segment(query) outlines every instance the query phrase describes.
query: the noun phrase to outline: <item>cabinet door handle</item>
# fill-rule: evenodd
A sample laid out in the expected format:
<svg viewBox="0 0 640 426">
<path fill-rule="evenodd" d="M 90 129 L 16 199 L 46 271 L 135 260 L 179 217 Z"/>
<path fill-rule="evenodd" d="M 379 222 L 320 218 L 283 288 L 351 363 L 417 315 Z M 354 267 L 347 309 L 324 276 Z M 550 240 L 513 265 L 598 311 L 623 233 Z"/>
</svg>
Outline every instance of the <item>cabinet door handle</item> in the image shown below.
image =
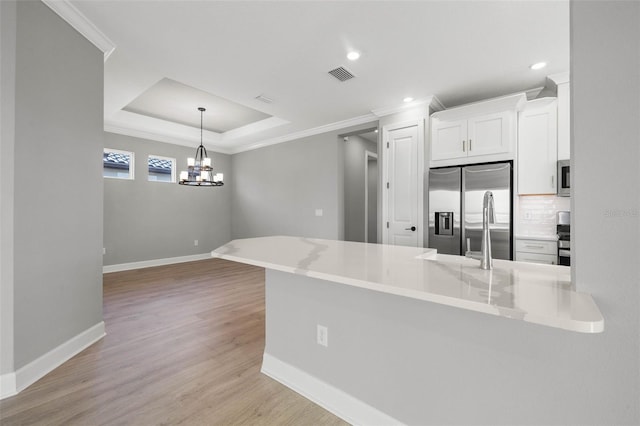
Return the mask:
<svg viewBox="0 0 640 426">
<path fill-rule="evenodd" d="M 467 152 L 465 150 L 465 144 L 466 146 L 465 142 L 467 141 L 463 140 L 462 143 L 462 148 L 463 152 Z"/>
<path fill-rule="evenodd" d="M 555 186 L 555 178 L 552 174 L 551 179 L 551 187 L 554 188 Z"/>
<path fill-rule="evenodd" d="M 541 249 L 545 247 L 542 245 L 536 245 L 528 244 L 526 245 L 525 246 L 525 247 L 530 248 L 539 248 Z"/>
<path fill-rule="evenodd" d="M 473 140 L 469 139 L 469 149 L 467 150 L 471 151 L 472 149 L 472 141 Z"/>
</svg>

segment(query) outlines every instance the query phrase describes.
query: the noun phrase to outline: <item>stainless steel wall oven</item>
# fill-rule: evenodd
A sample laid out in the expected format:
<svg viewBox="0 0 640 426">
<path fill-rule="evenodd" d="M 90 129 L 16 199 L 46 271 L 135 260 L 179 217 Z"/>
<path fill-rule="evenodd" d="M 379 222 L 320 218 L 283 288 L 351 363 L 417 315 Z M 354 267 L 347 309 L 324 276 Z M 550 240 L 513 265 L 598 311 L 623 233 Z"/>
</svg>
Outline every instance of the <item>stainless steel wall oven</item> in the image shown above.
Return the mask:
<svg viewBox="0 0 640 426">
<path fill-rule="evenodd" d="M 557 163 L 557 196 L 570 196 L 571 179 L 570 178 L 570 160 L 559 160 Z"/>
</svg>

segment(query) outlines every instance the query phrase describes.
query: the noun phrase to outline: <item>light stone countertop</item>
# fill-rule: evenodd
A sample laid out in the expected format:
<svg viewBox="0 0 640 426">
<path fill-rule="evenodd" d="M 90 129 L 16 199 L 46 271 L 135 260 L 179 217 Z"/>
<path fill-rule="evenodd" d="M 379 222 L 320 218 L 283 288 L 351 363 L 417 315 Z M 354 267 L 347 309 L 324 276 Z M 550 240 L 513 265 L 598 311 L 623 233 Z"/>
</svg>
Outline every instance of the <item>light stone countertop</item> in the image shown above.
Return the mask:
<svg viewBox="0 0 640 426">
<path fill-rule="evenodd" d="M 603 332 L 604 318 L 590 295 L 572 290 L 569 267 L 500 260 L 494 260 L 494 269 L 490 271 L 480 270 L 478 261 L 459 256 L 437 254 L 435 249 L 407 247 L 282 236 L 234 240 L 212 251 L 211 256 L 229 260 L 401 296 L 567 330 L 586 333 Z"/>
</svg>

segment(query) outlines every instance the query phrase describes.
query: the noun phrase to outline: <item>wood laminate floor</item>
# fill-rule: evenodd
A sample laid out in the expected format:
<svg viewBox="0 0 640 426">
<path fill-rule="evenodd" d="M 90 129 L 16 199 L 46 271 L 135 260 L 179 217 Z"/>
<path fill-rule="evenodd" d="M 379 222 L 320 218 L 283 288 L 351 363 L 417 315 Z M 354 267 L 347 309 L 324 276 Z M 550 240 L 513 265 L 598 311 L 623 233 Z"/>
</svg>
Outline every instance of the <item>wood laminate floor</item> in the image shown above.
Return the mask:
<svg viewBox="0 0 640 426">
<path fill-rule="evenodd" d="M 107 336 L 68 361 L 16 396 L 0 401 L 0 424 L 6 425 L 344 425 L 340 419 L 277 382 L 260 373 L 264 342 L 264 269 L 217 259 L 113 273 L 104 274 L 104 314 Z"/>
</svg>

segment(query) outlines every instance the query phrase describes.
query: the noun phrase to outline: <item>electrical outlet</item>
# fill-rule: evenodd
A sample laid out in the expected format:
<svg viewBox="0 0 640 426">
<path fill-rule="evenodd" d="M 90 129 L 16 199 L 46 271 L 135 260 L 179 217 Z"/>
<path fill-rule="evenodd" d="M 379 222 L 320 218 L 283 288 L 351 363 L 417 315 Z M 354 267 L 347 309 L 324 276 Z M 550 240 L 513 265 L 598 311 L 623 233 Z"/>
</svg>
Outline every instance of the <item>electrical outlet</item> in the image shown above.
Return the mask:
<svg viewBox="0 0 640 426">
<path fill-rule="evenodd" d="M 315 212 L 315 216 L 319 217 L 323 216 L 323 209 L 316 209 Z"/>
<path fill-rule="evenodd" d="M 317 342 L 318 344 L 323 346 L 328 347 L 328 327 L 317 324 Z"/>
<path fill-rule="evenodd" d="M 194 246 L 198 246 L 199 242 L 198 240 L 194 240 Z"/>
<path fill-rule="evenodd" d="M 103 255 L 106 255 L 106 248 L 103 247 Z"/>
</svg>

